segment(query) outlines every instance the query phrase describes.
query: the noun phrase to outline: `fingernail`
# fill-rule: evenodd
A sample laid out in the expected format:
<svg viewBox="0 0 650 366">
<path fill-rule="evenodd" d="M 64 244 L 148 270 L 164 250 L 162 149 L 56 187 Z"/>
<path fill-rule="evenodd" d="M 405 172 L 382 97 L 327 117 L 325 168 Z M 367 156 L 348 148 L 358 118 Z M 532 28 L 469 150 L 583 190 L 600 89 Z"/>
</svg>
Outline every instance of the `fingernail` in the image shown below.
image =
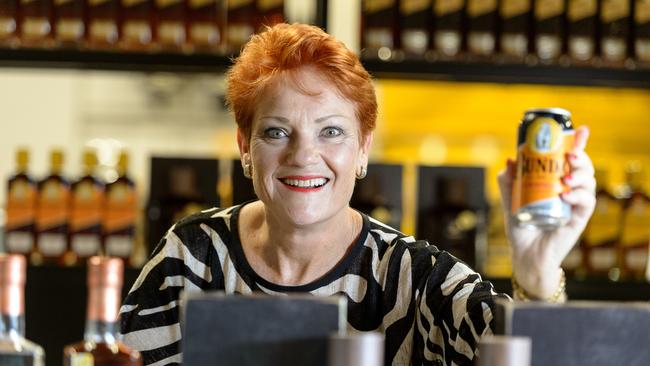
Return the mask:
<svg viewBox="0 0 650 366">
<path fill-rule="evenodd" d="M 573 160 L 577 159 L 577 155 L 573 153 L 569 153 L 569 157 L 572 161 Z"/>
<path fill-rule="evenodd" d="M 571 174 L 567 175 L 566 175 L 564 179 L 564 180 L 568 182 L 572 180 L 573 178 Z"/>
</svg>

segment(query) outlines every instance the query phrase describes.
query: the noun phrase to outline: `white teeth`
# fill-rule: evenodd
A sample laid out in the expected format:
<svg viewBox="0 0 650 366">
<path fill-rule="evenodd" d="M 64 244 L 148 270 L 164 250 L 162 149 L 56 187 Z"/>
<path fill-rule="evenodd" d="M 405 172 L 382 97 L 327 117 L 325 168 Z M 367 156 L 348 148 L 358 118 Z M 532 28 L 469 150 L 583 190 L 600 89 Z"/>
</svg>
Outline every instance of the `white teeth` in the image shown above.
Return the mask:
<svg viewBox="0 0 650 366">
<path fill-rule="evenodd" d="M 304 180 L 290 179 L 282 179 L 283 182 L 288 185 L 303 188 L 310 188 L 319 187 L 327 183 L 327 179 L 323 178 L 317 178 L 313 179 Z"/>
</svg>

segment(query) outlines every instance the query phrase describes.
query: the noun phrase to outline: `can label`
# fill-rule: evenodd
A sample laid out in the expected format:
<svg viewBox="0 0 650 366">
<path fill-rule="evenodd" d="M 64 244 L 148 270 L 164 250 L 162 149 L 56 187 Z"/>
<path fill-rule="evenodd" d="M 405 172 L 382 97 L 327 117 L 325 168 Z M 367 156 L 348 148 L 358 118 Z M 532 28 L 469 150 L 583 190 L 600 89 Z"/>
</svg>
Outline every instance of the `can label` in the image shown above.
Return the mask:
<svg viewBox="0 0 650 366">
<path fill-rule="evenodd" d="M 572 148 L 574 139 L 574 133 L 573 129 L 565 130 L 562 125 L 552 118 L 544 116 L 538 116 L 529 123 L 522 124 L 520 134 L 517 158 L 517 176 L 513 186 L 512 205 L 512 212 L 516 215 L 522 212 L 526 212 L 536 216 L 562 217 L 570 213 L 570 207 L 562 201 L 559 195 L 569 189 L 562 183 L 562 177 L 569 173 L 570 169 L 565 157 L 566 152 Z"/>
</svg>

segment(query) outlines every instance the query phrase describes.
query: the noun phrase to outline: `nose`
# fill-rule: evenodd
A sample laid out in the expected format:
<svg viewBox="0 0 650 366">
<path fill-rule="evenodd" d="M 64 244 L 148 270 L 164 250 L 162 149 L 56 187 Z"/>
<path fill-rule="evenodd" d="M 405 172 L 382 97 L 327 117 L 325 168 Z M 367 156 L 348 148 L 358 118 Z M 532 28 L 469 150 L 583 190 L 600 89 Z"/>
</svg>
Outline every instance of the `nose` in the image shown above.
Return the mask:
<svg viewBox="0 0 650 366">
<path fill-rule="evenodd" d="M 317 142 L 308 136 L 300 134 L 294 134 L 294 138 L 291 141 L 288 147 L 286 162 L 291 165 L 302 167 L 303 166 L 308 166 L 316 163 L 319 155 Z"/>
</svg>

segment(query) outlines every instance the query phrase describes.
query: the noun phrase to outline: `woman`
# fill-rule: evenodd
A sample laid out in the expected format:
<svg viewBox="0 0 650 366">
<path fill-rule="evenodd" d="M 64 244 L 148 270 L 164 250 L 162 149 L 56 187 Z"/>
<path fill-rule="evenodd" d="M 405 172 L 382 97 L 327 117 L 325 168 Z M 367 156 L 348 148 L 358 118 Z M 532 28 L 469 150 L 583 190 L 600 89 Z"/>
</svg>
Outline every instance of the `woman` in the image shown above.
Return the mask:
<svg viewBox="0 0 650 366">
<path fill-rule="evenodd" d="M 181 334 L 178 322 L 178 292 L 222 289 L 228 293 L 264 292 L 272 294 L 304 291 L 323 296 L 340 293 L 348 296 L 348 327 L 361 331 L 379 330 L 386 334 L 386 363 L 397 365 L 432 363 L 471 364 L 480 336 L 492 332 L 492 311 L 497 295 L 490 284 L 457 259 L 427 243 L 406 235 L 348 207 L 356 179 L 365 177 L 377 109 L 372 81 L 354 54 L 328 34 L 313 26 L 280 24 L 252 38 L 228 73 L 228 100 L 238 125 L 237 139 L 245 175 L 251 178 L 259 201 L 224 209 L 213 208 L 186 218 L 170 229 L 135 283 L 122 308 L 122 329 L 126 343 L 141 351 L 147 364 L 163 365 L 178 363 Z M 585 226 L 595 204 L 593 167 L 584 151 L 588 133 L 585 127 L 576 131 L 576 145 L 570 157 L 572 170 L 565 182 L 573 189 L 562 197 L 573 206 L 573 216 L 569 224 L 550 233 L 507 227 L 513 245 L 515 278 L 521 289 L 520 296 L 557 301 L 563 297 L 560 264 Z M 505 207 L 509 207 L 513 162 L 499 178 Z"/>
</svg>

